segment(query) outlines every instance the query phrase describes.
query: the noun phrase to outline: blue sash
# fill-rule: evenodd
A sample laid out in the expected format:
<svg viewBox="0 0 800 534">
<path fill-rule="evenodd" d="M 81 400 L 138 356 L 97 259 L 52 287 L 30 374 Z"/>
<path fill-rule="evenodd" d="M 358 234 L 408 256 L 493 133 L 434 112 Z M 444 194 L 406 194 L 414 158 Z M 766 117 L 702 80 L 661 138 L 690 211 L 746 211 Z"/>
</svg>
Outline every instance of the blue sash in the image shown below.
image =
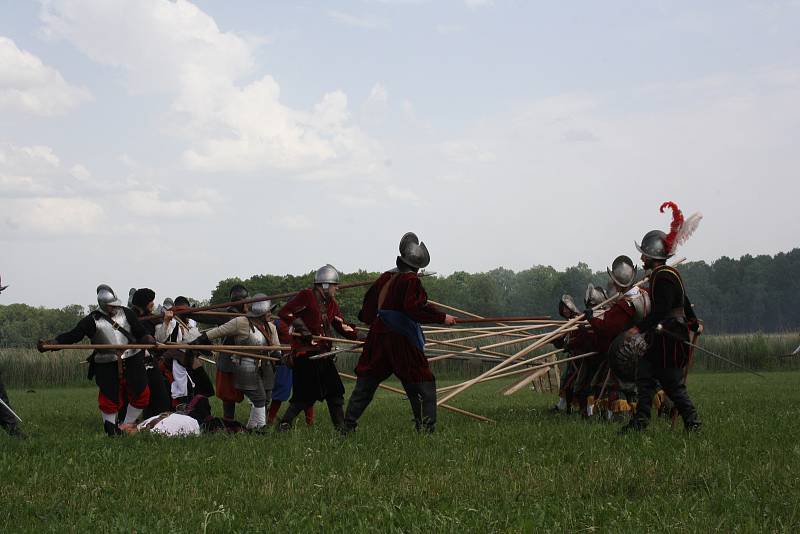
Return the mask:
<svg viewBox="0 0 800 534">
<path fill-rule="evenodd" d="M 411 319 L 408 315 L 401 311 L 393 310 L 379 310 L 377 314 L 378 318 L 388 327 L 394 331 L 404 336 L 421 351 L 424 351 L 425 343 L 425 338 L 419 323 Z"/>
</svg>

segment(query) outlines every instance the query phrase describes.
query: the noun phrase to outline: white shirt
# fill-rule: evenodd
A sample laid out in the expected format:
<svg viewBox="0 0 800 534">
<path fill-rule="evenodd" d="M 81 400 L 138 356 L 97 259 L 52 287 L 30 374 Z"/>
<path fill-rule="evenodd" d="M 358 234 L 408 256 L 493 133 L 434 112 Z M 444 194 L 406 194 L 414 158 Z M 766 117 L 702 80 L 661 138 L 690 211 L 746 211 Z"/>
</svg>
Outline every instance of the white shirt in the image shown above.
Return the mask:
<svg viewBox="0 0 800 534">
<path fill-rule="evenodd" d="M 141 431 L 148 431 L 168 436 L 181 436 L 200 435 L 200 427 L 198 422 L 192 417 L 185 415 L 173 413 L 157 422 L 152 428 L 148 428 L 148 423 L 152 424 L 154 421 L 159 419 L 161 415 L 154 416 L 140 423 L 137 428 Z"/>
</svg>

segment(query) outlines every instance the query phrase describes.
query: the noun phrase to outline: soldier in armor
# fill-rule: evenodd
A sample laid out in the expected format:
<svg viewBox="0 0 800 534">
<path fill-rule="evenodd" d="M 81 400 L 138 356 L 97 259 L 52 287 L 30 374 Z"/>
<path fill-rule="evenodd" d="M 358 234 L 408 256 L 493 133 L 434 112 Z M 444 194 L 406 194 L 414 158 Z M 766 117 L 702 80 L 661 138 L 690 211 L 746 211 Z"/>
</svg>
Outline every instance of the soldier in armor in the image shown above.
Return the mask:
<svg viewBox="0 0 800 534">
<path fill-rule="evenodd" d="M 200 360 L 196 358 L 195 351 L 188 350 L 168 349 L 163 354 L 164 363 L 171 379 L 170 390 L 173 408 L 187 403 L 196 393 L 207 397 L 215 396 L 213 386 Z M 163 306 L 163 319 L 155 328 L 155 338 L 160 343 L 178 343 L 183 344 L 190 343 L 201 336 L 196 322 L 192 318 L 183 319 L 174 312 L 191 307 L 187 297 L 179 296 L 173 301 L 167 298 Z"/>
<path fill-rule="evenodd" d="M 637 269 L 630 257 L 623 255 L 616 258 L 607 270 L 613 292 L 623 295 L 605 313 L 594 315 L 590 307 L 584 314 L 596 335 L 597 350 L 607 356 L 607 361 L 612 374 L 606 391 L 609 393 L 607 406 L 610 417 L 624 417 L 630 413 L 631 408 L 630 403 L 634 401 L 635 385 L 635 367 L 622 365 L 623 361 L 620 357 L 619 350 L 625 338 L 624 332 L 645 318 L 649 311 L 650 303 L 648 294 L 634 286 L 636 279 Z M 604 371 L 600 376 L 606 376 Z"/>
<path fill-rule="evenodd" d="M 102 349 L 93 351 L 89 358 L 89 379 L 94 378 L 99 389 L 98 401 L 106 433 L 111 436 L 120 435 L 125 430 L 133 429 L 137 420 L 149 403 L 150 394 L 144 360 L 144 351 L 131 349 L 125 350 Z M 45 353 L 44 344 L 74 344 L 88 337 L 94 345 L 120 345 L 142 343 L 154 343 L 154 339 L 148 335 L 132 310 L 124 306 L 110 287 L 102 283 L 97 289 L 98 308 L 79 321 L 75 328 L 59 335 L 52 341 L 47 342 L 40 340 L 37 349 Z M 118 414 L 127 400 L 128 406 L 123 423 L 118 426 Z"/>
<path fill-rule="evenodd" d="M 161 351 L 149 350 L 145 352 L 145 364 L 150 394 L 149 403 L 142 416 L 145 419 L 169 411 L 171 407 L 169 388 L 169 381 Z M 130 307 L 135 313 L 146 333 L 150 336 L 155 336 L 156 324 L 153 320 L 147 320 L 143 318 L 153 314 L 155 293 L 151 288 L 137 288 L 129 295 Z"/>
<path fill-rule="evenodd" d="M 650 419 L 652 402 L 659 382 L 682 417 L 686 431 L 698 430 L 701 424 L 694 406 L 688 395 L 684 380 L 684 367 L 688 364 L 689 352 L 683 341 L 688 341 L 690 330 L 701 331 L 703 327 L 696 317 L 686 293 L 680 273 L 674 268 L 666 265 L 667 259 L 674 255 L 677 245 L 685 241 L 694 230 L 701 216 L 695 214 L 686 221 L 675 203 L 665 203 L 661 208 L 662 213 L 667 206 L 673 210 L 673 223 L 669 234 L 656 230 L 646 233 L 640 244 L 636 244 L 645 268 L 650 271 L 649 292 L 652 305 L 650 312 L 638 324 L 627 331 L 628 338 L 643 335 L 648 345 L 646 353 L 638 362 L 636 383 L 638 391 L 638 403 L 633 419 L 622 431 L 646 429 Z"/>
<path fill-rule="evenodd" d="M 358 378 L 355 388 L 349 400 L 345 420 L 345 431 L 355 430 L 358 420 L 371 402 L 380 383 L 393 374 L 399 378 L 407 394 L 417 431 L 434 432 L 436 422 L 436 382 L 424 352 L 424 338 L 420 323 L 455 325 L 455 318 L 441 311 L 427 302 L 427 296 L 417 272 L 429 264 L 430 256 L 425 244 L 420 242 L 416 235 L 409 232 L 402 237 L 399 248 L 400 254 L 396 259 L 396 268 L 382 274 L 366 293 L 358 319 L 369 325 L 370 329 L 355 371 Z"/>
<path fill-rule="evenodd" d="M 4 385 L 2 381 L 2 373 L 0 373 L 0 398 L 5 404 L 0 403 L 0 426 L 12 436 L 23 438 L 25 437 L 18 424 L 18 420 L 10 410 L 10 401 Z M 0 281 L 0 293 L 9 286 L 3 286 Z"/>
<path fill-rule="evenodd" d="M 235 345 L 264 346 L 278 346 L 279 342 L 277 330 L 271 319 L 272 306 L 270 300 L 263 300 L 245 306 L 246 316 L 236 317 L 222 325 L 211 329 L 199 336 L 192 344 L 205 345 L 216 339 L 232 338 Z M 267 404 L 269 404 L 274 383 L 274 368 L 271 362 L 239 355 L 230 355 L 233 367 L 234 387 L 245 395 L 252 405 L 249 419 L 245 427 L 251 430 L 262 430 L 266 425 Z M 280 352 L 277 350 L 270 352 L 270 356 L 280 356 Z M 266 297 L 262 294 L 256 294 L 253 298 Z"/>
<path fill-rule="evenodd" d="M 319 268 L 315 274 L 313 287 L 302 290 L 278 312 L 280 319 L 291 326 L 292 349 L 286 361 L 293 367 L 293 390 L 289 406 L 277 426 L 276 431 L 285 431 L 291 428 L 292 421 L 301 412 L 318 401 L 326 401 L 332 423 L 336 429 L 341 429 L 344 421 L 344 388 L 333 357 L 310 360 L 311 356 L 331 351 L 332 342 L 328 340 L 314 339 L 314 336 L 334 337 L 336 331 L 342 337 L 353 340 L 358 338 L 355 328 L 344 320 L 335 297 L 339 281 L 339 273 L 331 264 Z"/>
<path fill-rule="evenodd" d="M 587 332 L 578 337 L 583 352 L 597 352 L 598 354 L 580 360 L 573 388 L 574 397 L 577 401 L 580 408 L 581 415 L 588 418 L 594 415 L 594 406 L 597 381 L 605 356 L 598 347 L 598 337 L 592 328 L 591 333 Z M 605 290 L 590 283 L 587 288 L 584 301 L 586 308 L 590 310 L 608 298 Z M 598 318 L 602 318 L 607 310 L 602 309 L 594 313 Z"/>
<path fill-rule="evenodd" d="M 222 401 L 223 409 L 223 419 L 230 422 L 235 420 L 236 404 L 242 402 L 244 397 L 242 392 L 235 388 L 233 356 L 226 353 L 218 353 L 216 363 L 216 395 Z M 243 284 L 234 284 L 229 291 L 229 301 L 234 302 L 244 300 L 249 297 L 249 292 Z M 229 313 L 244 313 L 245 305 L 229 306 L 225 311 Z M 234 336 L 227 336 L 222 341 L 222 345 L 231 345 L 235 344 Z M 206 317 L 203 322 L 213 322 L 214 318 Z"/>
<path fill-rule="evenodd" d="M 573 391 L 574 383 L 578 373 L 578 363 L 571 361 L 564 365 L 560 376 L 559 401 L 549 409 L 554 413 L 571 413 L 574 395 Z M 591 337 L 592 333 L 584 326 L 579 326 L 579 330 L 558 338 L 552 342 L 553 346 L 563 350 L 571 355 L 577 355 L 591 351 L 592 342 Z M 570 320 L 582 314 L 575 304 L 572 295 L 564 294 L 559 301 L 558 309 L 559 315 L 565 319 Z"/>
</svg>

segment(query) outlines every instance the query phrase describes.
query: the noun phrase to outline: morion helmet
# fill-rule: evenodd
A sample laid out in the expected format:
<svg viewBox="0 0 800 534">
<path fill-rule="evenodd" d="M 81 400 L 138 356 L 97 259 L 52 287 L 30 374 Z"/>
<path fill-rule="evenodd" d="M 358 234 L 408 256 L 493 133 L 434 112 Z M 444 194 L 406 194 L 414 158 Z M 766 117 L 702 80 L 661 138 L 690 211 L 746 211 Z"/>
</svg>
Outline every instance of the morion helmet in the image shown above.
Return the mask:
<svg viewBox="0 0 800 534">
<path fill-rule="evenodd" d="M 658 260 L 666 260 L 674 255 L 678 246 L 684 244 L 697 228 L 703 217 L 701 213 L 695 213 L 685 219 L 681 211 L 676 203 L 669 201 L 664 203 L 659 207 L 662 214 L 668 207 L 672 212 L 672 220 L 669 233 L 658 230 L 653 230 L 647 233 L 642 239 L 641 244 L 635 243 L 636 247 L 643 256 Z"/>
<path fill-rule="evenodd" d="M 616 258 L 613 262 L 611 268 L 607 268 L 607 272 L 613 283 L 622 288 L 627 289 L 633 285 L 637 274 L 637 268 L 634 264 L 632 259 L 624 254 Z"/>
<path fill-rule="evenodd" d="M 559 302 L 559 313 L 563 318 L 568 319 L 581 314 L 581 312 L 576 305 L 572 296 L 568 294 L 563 294 Z"/>
<path fill-rule="evenodd" d="M 124 305 L 117 297 L 111 287 L 105 284 L 102 284 L 97 287 L 97 299 L 98 305 L 101 311 L 108 313 L 108 307 L 113 306 L 120 307 Z"/>
<path fill-rule="evenodd" d="M 584 302 L 587 307 L 593 307 L 598 305 L 605 301 L 608 298 L 605 290 L 600 287 L 597 287 L 590 283 L 587 288 Z"/>
<path fill-rule="evenodd" d="M 430 255 L 425 244 L 420 242 L 419 238 L 412 232 L 407 232 L 401 239 L 399 246 L 400 255 L 399 257 L 400 261 L 413 268 L 418 269 L 424 269 L 430 262 Z"/>
</svg>

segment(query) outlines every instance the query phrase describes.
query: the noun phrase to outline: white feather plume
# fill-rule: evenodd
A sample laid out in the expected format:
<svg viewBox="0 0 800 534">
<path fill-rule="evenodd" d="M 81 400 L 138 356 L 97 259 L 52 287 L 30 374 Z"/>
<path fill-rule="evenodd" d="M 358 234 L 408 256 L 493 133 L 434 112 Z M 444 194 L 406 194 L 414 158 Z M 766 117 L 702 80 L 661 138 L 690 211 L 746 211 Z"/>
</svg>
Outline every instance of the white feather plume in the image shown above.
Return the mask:
<svg viewBox="0 0 800 534">
<path fill-rule="evenodd" d="M 697 212 L 686 218 L 684 222 L 681 226 L 675 240 L 675 249 L 679 245 L 683 245 L 697 229 L 703 217 L 701 213 Z"/>
</svg>

